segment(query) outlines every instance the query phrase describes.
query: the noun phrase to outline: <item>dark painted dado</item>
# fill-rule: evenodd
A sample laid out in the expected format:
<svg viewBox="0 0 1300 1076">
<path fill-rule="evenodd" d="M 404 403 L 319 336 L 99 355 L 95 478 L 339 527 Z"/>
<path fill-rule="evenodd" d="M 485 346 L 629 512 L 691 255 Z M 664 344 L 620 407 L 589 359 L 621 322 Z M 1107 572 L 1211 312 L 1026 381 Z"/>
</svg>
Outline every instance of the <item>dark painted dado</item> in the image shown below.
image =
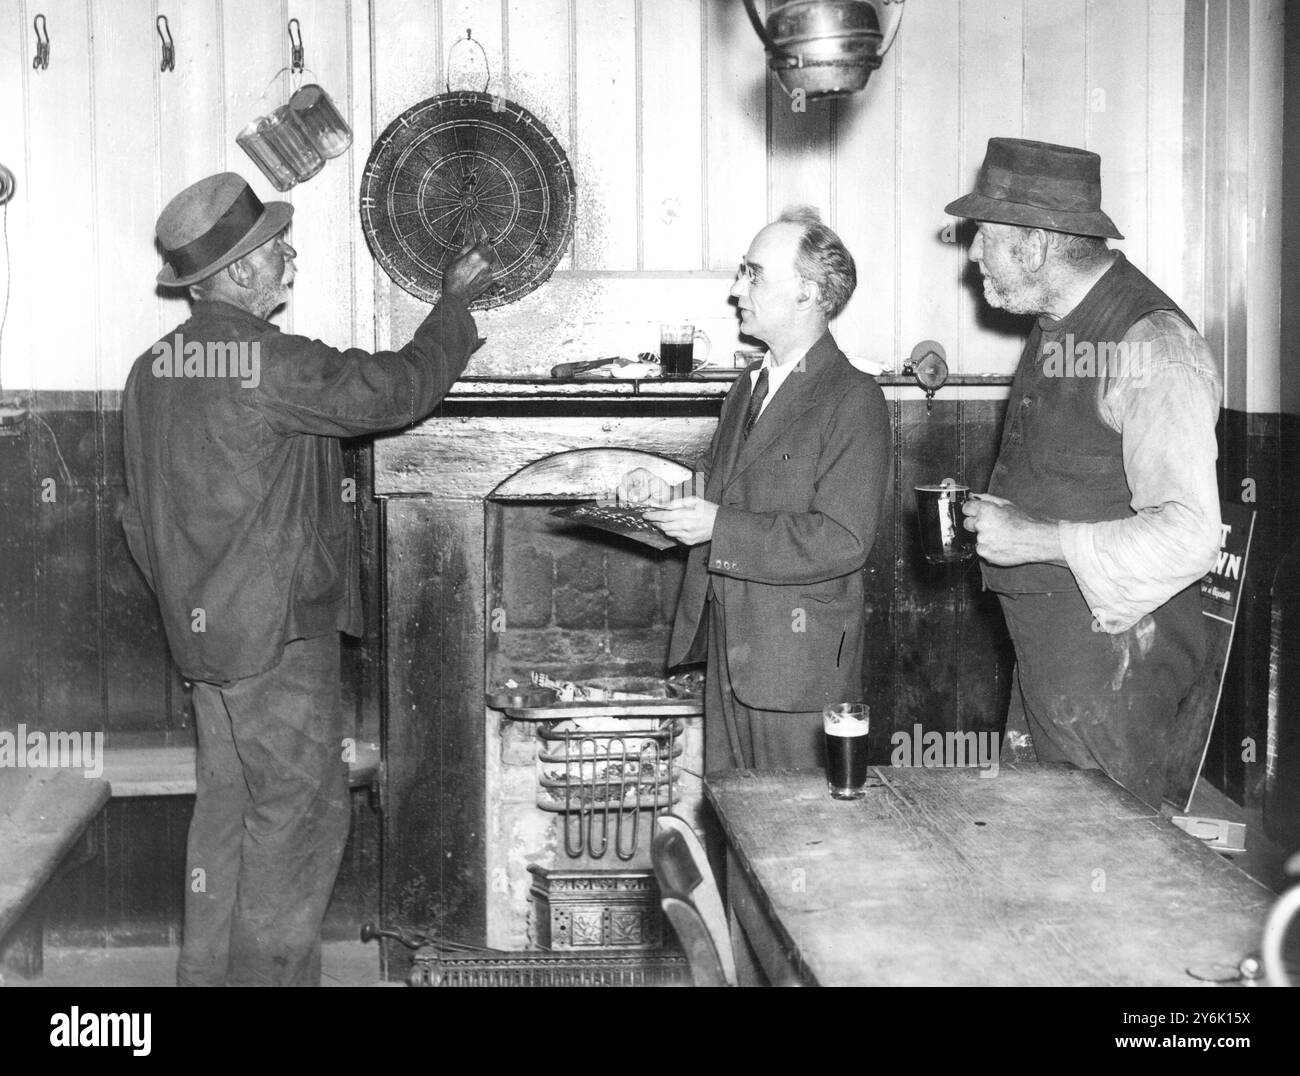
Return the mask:
<svg viewBox="0 0 1300 1076">
<path fill-rule="evenodd" d="M 193 726 L 188 689 L 170 660 L 153 596 L 131 559 L 118 518 L 124 489 L 118 394 L 37 393 L 29 417 L 0 440 L 0 727 L 59 730 L 103 730 L 108 747 L 193 744 Z M 186 835 L 193 796 L 111 800 L 70 857 L 62 875 L 46 889 L 48 931 L 52 940 L 88 945 L 167 943 L 179 938 Z M 357 924 L 377 907 L 378 819 L 359 793 L 354 799 L 353 831 L 327 921 L 328 935 L 355 937 Z M 355 705 L 357 734 L 373 741 L 378 735 L 378 693 L 370 649 L 348 642 L 344 659 L 345 705 Z M 358 521 L 373 569 L 375 504 L 365 493 L 358 496 Z M 348 451 L 348 470 L 367 486 L 369 447 Z M 373 570 L 362 583 L 373 599 Z M 377 622 L 373 600 L 366 611 Z"/>
<path fill-rule="evenodd" d="M 623 437 L 629 445 L 684 459 L 708 441 L 723 386 L 710 395 L 591 398 L 568 386 L 547 398 L 501 385 L 457 393 L 432 420 L 406 433 L 349 449 L 349 467 L 358 479 L 357 517 L 362 536 L 367 639 L 345 645 L 345 690 L 362 736 L 385 739 L 382 868 L 379 818 L 360 797 L 355 803 L 353 835 L 330 914 L 330 935 L 346 936 L 380 908 L 394 922 L 438 928 L 467 941 L 482 940 L 483 714 L 480 700 L 483 687 L 483 507 L 477 491 L 485 466 L 509 473 L 536 457 L 571 446 L 547 433 L 557 421 L 581 432 L 572 446 Z M 104 729 L 113 741 L 184 742 L 192 733 L 187 690 L 168 658 L 153 600 L 128 555 L 116 516 L 122 492 L 120 417 L 115 396 L 38 394 L 33 415 L 0 446 L 0 727 Z M 873 753 L 885 762 L 893 730 L 998 728 L 1005 712 L 1011 656 L 995 598 L 981 591 L 977 570 L 928 568 L 919 558 L 910 488 L 951 475 L 980 488 L 987 482 L 1004 407 L 999 401 L 957 401 L 944 390 L 929 411 L 921 400 L 891 403 L 895 459 L 889 503 L 867 568 L 870 639 L 864 672 L 873 717 Z M 1266 716 L 1269 588 L 1285 536 L 1300 533 L 1293 463 L 1300 462 L 1300 420 L 1225 411 L 1220 426 L 1220 484 L 1227 497 L 1253 477 L 1258 515 L 1253 562 L 1206 776 L 1239 800 L 1259 801 Z M 189 797 L 112 801 L 49 894 L 48 919 L 53 937 L 97 945 L 173 940 L 178 936 Z M 1242 762 L 1241 740 L 1258 743 L 1257 764 Z"/>
<path fill-rule="evenodd" d="M 1263 788 L 1268 705 L 1269 636 L 1272 583 L 1279 561 L 1300 535 L 1300 489 L 1296 481 L 1300 463 L 1300 416 L 1252 414 L 1225 409 L 1219 421 L 1219 485 L 1223 499 L 1241 500 L 1257 511 L 1251 555 L 1219 712 L 1206 761 L 1205 776 L 1239 803 L 1258 805 Z"/>
</svg>

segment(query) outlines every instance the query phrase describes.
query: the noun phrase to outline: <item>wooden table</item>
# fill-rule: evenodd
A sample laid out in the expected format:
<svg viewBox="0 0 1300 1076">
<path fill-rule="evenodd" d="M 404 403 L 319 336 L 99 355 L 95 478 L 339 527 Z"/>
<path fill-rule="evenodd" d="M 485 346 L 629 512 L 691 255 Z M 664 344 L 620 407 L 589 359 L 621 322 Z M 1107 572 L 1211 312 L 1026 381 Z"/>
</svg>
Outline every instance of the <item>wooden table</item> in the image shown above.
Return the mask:
<svg viewBox="0 0 1300 1076">
<path fill-rule="evenodd" d="M 43 964 L 42 940 L 43 919 L 39 911 L 28 911 L 67 854 L 111 796 L 107 780 L 86 777 L 81 770 L 0 767 L 0 949 L 6 952 L 5 962 L 28 976 L 39 975 Z M 22 933 L 22 938 L 8 937 Z"/>
<path fill-rule="evenodd" d="M 997 777 L 981 777 L 977 769 L 874 769 L 885 782 L 858 801 L 831 801 L 821 772 L 741 771 L 707 777 L 706 794 L 721 820 L 727 843 L 727 876 L 733 935 L 739 930 L 749 945 L 736 945 L 742 969 L 755 958 L 771 982 L 840 985 L 1200 985 L 1188 972 L 1230 975 L 1242 957 L 1257 950 L 1272 893 L 1095 770 L 1003 766 Z"/>
</svg>

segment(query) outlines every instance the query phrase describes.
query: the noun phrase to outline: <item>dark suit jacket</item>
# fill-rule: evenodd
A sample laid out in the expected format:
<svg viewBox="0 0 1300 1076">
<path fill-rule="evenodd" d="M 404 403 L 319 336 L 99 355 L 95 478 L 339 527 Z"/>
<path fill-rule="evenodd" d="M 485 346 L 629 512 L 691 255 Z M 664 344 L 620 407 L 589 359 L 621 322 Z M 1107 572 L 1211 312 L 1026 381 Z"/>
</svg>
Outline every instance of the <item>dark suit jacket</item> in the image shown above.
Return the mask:
<svg viewBox="0 0 1300 1076">
<path fill-rule="evenodd" d="M 733 691 L 742 703 L 753 708 L 793 712 L 817 711 L 829 702 L 861 699 L 864 606 L 863 569 L 875 535 L 890 468 L 890 423 L 883 393 L 873 377 L 852 367 L 827 331 L 772 398 L 746 441 L 741 437 L 751 391 L 751 375 L 743 373 L 725 399 L 711 447 L 699 466 L 705 480 L 705 498 L 719 505 L 711 542 L 692 548 L 676 612 L 669 657 L 670 666 L 686 660 L 704 615 L 710 576 L 726 617 L 727 653 Z"/>
<path fill-rule="evenodd" d="M 223 302 L 196 301 L 189 319 L 134 362 L 122 399 L 125 468 L 129 497 L 121 517 L 130 550 L 157 595 L 171 654 L 186 679 L 225 683 L 269 670 L 279 664 L 286 641 L 339 631 L 361 634 L 357 527 L 347 495 L 340 438 L 405 426 L 431 411 L 461 373 L 477 341 L 474 322 L 463 302 L 444 296 L 401 350 L 371 354 L 356 348 L 340 351 L 307 337 L 284 333 L 271 323 Z M 194 348 L 200 360 L 215 343 L 257 358 L 255 378 L 181 376 Z M 204 610 L 203 631 L 193 630 L 195 609 Z M 205 373 L 207 363 L 196 361 L 193 374 Z"/>
</svg>

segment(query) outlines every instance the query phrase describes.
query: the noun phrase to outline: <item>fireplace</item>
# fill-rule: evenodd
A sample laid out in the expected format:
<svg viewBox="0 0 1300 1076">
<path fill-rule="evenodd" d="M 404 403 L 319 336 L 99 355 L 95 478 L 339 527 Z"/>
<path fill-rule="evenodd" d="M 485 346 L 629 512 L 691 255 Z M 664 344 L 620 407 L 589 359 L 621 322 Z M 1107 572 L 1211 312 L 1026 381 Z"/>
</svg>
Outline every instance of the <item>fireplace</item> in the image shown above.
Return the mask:
<svg viewBox="0 0 1300 1076">
<path fill-rule="evenodd" d="M 674 481 L 707 445 L 726 384 L 666 383 L 649 388 L 614 382 L 602 385 L 463 383 L 434 417 L 404 434 L 375 444 L 375 487 L 382 504 L 380 541 L 384 630 L 382 916 L 387 921 L 462 942 L 509 950 L 571 948 L 575 940 L 654 948 L 656 920 L 645 915 L 650 811 L 624 811 L 605 840 L 599 816 L 575 842 L 572 814 L 556 809 L 555 791 L 543 785 L 564 769 L 565 744 L 540 735 L 567 727 L 489 708 L 484 693 L 510 679 L 523 683 L 534 670 L 562 680 L 664 681 L 668 631 L 684 564 L 684 550 L 657 550 L 557 519 L 551 508 L 602 493 L 610 475 L 646 461 Z M 702 740 L 698 700 L 668 722 L 640 715 L 614 748 L 640 754 L 651 730 L 668 727 L 673 741 L 641 761 L 643 774 L 656 774 L 672 754 L 674 811 L 692 819 L 699 806 Z M 390 979 L 409 973 L 409 952 L 390 943 L 385 950 Z M 595 889 L 609 893 L 612 911 L 593 911 L 586 898 Z M 576 738 L 578 754 L 603 741 L 586 729 Z M 665 793 L 634 786 L 629 795 Z M 626 827 L 639 815 L 635 842 Z"/>
<path fill-rule="evenodd" d="M 702 691 L 682 677 L 670 683 L 665 662 L 670 627 L 685 565 L 685 548 L 659 549 L 557 516 L 556 507 L 602 496 L 615 476 L 639 465 L 656 469 L 670 482 L 681 481 L 690 471 L 673 461 L 622 448 L 579 448 L 542 457 L 517 470 L 485 498 L 484 670 L 489 693 L 531 684 L 533 677 L 595 687 L 599 699 L 529 707 L 489 706 L 485 722 L 486 846 L 488 939 L 493 946 L 561 949 L 658 948 L 668 941 L 650 871 L 649 848 L 656 813 L 669 808 L 692 818 L 700 810 L 702 759 Z"/>
</svg>

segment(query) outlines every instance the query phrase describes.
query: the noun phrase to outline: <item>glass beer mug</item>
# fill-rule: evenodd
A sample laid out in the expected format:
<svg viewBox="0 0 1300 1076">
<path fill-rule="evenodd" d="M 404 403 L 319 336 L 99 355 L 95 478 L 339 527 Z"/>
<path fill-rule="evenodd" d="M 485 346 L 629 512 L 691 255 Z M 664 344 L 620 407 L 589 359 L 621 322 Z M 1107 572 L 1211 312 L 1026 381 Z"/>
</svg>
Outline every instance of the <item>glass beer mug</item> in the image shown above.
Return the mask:
<svg viewBox="0 0 1300 1076">
<path fill-rule="evenodd" d="M 311 178 L 323 168 L 325 160 L 342 154 L 352 143 L 352 132 L 327 93 L 318 84 L 308 84 L 295 91 L 287 104 L 250 122 L 235 139 L 278 191 L 287 191 L 297 183 Z"/>
<path fill-rule="evenodd" d="M 333 158 L 344 152 L 352 143 L 352 132 L 328 94 L 318 84 L 309 84 L 298 89 L 289 100 L 288 107 L 290 116 L 299 129 L 309 138 L 320 155 L 325 158 Z"/>
</svg>

